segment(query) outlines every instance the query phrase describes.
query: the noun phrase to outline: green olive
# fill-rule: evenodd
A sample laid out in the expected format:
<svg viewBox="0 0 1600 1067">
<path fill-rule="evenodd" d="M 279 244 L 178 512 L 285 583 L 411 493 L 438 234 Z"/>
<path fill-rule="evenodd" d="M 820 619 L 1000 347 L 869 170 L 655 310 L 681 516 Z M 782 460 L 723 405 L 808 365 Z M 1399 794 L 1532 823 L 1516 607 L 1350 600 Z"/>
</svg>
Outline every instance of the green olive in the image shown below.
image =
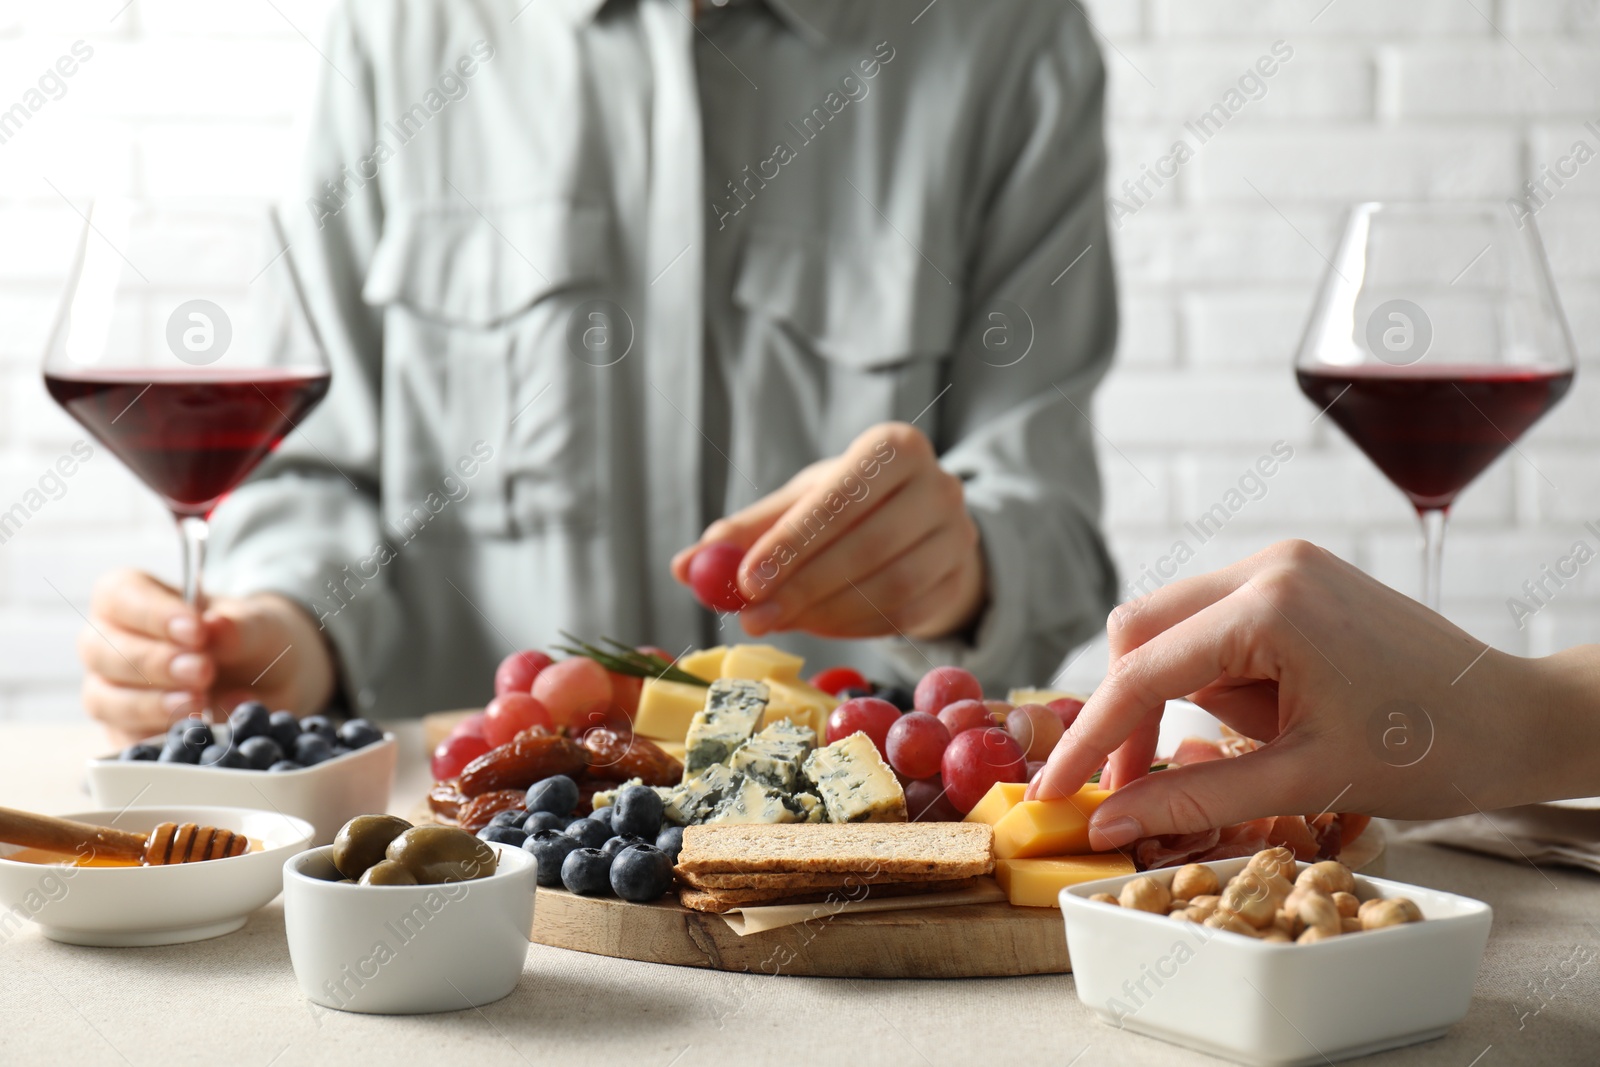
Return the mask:
<svg viewBox="0 0 1600 1067">
<path fill-rule="evenodd" d="M 409 828 L 389 842 L 386 854 L 388 860 L 407 867 L 420 885 L 467 881 L 494 874 L 497 856 L 487 843 L 458 828 L 434 825 Z"/>
<path fill-rule="evenodd" d="M 359 881 L 360 885 L 394 886 L 414 886 L 418 884 L 418 880 L 408 867 L 390 860 L 383 860 L 368 868 L 362 875 Z"/>
<path fill-rule="evenodd" d="M 412 828 L 412 824 L 395 816 L 378 814 L 357 816 L 345 824 L 337 833 L 332 849 L 333 862 L 340 873 L 350 879 L 358 879 L 372 866 L 385 859 L 385 851 L 391 842 L 404 832 Z"/>
</svg>

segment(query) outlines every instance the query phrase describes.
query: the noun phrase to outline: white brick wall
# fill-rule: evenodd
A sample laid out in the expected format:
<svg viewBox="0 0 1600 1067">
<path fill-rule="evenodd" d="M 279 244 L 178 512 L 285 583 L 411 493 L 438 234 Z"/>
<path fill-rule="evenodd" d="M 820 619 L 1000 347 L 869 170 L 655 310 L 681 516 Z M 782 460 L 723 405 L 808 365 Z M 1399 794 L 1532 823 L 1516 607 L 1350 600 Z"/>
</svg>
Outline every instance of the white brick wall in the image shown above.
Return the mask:
<svg viewBox="0 0 1600 1067">
<path fill-rule="evenodd" d="M 1120 361 L 1098 404 L 1097 425 L 1116 449 L 1102 448 L 1113 549 L 1129 578 L 1154 561 L 1279 438 L 1296 454 L 1185 570 L 1218 566 L 1282 536 L 1310 536 L 1408 592 L 1416 588 L 1416 540 L 1409 506 L 1295 389 L 1288 363 L 1347 201 L 1378 197 L 1503 196 L 1564 154 L 1600 114 L 1600 0 L 1086 0 L 1107 45 L 1113 188 L 1150 166 L 1279 39 L 1295 50 L 1248 105 L 1115 232 L 1125 315 Z M 96 55 L 0 154 L 0 508 L 10 505 L 80 433 L 40 391 L 37 360 L 77 222 L 44 179 L 71 195 L 128 192 L 155 207 L 160 242 L 138 233 L 143 261 L 174 285 L 206 277 L 237 242 L 215 240 L 276 188 L 293 143 L 289 127 L 320 60 L 301 35 L 315 39 L 326 0 L 73 0 L 0 0 L 0 104 L 7 106 L 77 38 L 91 42 Z M 1539 216 L 1585 365 L 1564 405 L 1466 493 L 1451 528 L 1445 578 L 1448 613 L 1484 638 L 1513 651 L 1537 653 L 1600 637 L 1600 577 L 1584 573 L 1520 631 L 1504 602 L 1580 535 L 1583 521 L 1600 517 L 1600 418 L 1600 161 L 1584 168 Z M 172 577 L 177 549 L 166 514 L 106 456 L 99 453 L 52 503 L 0 549 L 0 719 L 74 715 L 77 678 L 71 643 L 94 575 L 111 565 L 136 564 Z"/>
</svg>

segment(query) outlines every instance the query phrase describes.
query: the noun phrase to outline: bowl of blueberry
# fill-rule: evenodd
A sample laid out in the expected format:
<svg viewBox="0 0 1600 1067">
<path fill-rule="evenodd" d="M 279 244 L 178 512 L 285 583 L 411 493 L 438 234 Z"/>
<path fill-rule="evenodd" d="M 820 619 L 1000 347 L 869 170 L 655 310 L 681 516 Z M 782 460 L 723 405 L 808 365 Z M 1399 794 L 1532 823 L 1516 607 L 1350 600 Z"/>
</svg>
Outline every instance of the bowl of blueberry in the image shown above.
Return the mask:
<svg viewBox="0 0 1600 1067">
<path fill-rule="evenodd" d="M 178 721 L 164 736 L 137 743 L 118 754 L 89 761 L 89 787 L 97 805 L 111 809 L 136 802 L 142 805 L 203 805 L 274 809 L 311 822 L 315 829 L 314 845 L 329 844 L 344 823 L 358 814 L 386 809 L 396 770 L 396 738 L 365 719 L 338 720 L 320 715 L 298 718 L 288 711 L 273 712 L 257 701 L 238 704 L 225 724 L 208 724 L 195 717 Z"/>
<path fill-rule="evenodd" d="M 527 791 L 523 807 L 498 812 L 476 836 L 489 843 L 521 848 L 534 857 L 538 885 L 586 896 L 608 896 L 643 904 L 661 899 L 674 886 L 673 866 L 682 848 L 682 828 L 665 824 L 662 797 L 652 788 L 635 785 L 621 786 L 610 803 L 578 816 L 580 790 L 574 779 L 558 774 L 534 783 Z"/>
</svg>

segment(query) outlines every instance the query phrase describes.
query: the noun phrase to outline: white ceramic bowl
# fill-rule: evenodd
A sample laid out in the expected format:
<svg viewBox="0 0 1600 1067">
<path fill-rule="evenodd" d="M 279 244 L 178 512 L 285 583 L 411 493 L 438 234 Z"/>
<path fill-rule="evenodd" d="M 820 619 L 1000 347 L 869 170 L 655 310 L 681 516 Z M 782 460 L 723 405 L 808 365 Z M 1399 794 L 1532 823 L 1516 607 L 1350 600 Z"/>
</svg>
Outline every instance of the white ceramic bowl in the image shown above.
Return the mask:
<svg viewBox="0 0 1600 1067">
<path fill-rule="evenodd" d="M 509 995 L 521 976 L 531 936 L 536 884 L 535 858 L 520 848 L 491 844 L 498 854 L 497 872 L 485 878 L 452 884 L 416 886 L 365 886 L 339 883 L 329 847 L 312 849 L 290 858 L 283 866 L 286 934 L 293 966 L 302 992 L 316 1004 L 333 1009 L 370 1014 L 416 1014 L 461 1010 L 487 1004 Z"/>
<path fill-rule="evenodd" d="M 341 826 L 356 815 L 387 811 L 395 773 L 397 746 L 393 733 L 385 733 L 384 740 L 301 770 L 276 773 L 150 761 L 119 761 L 115 756 L 88 762 L 88 781 L 95 804 L 112 808 L 130 804 L 153 805 L 199 804 L 266 809 L 309 821 L 314 829 L 313 844 L 330 844 Z"/>
<path fill-rule="evenodd" d="M 1438 1036 L 1466 1015 L 1491 922 L 1491 907 L 1473 899 L 1412 885 L 1356 875 L 1357 895 L 1362 898 L 1404 896 L 1416 903 L 1425 920 L 1389 929 L 1345 935 L 1309 945 L 1277 944 L 1087 899 L 1099 891 L 1116 895 L 1135 874 L 1065 888 L 1059 896 L 1078 997 L 1105 1022 L 1243 1063 L 1267 1065 L 1319 1064 L 1419 1042 Z M 1223 883 L 1249 862 L 1242 858 L 1208 863 Z"/>
<path fill-rule="evenodd" d="M 155 867 L 75 867 L 18 862 L 3 858 L 17 851 L 17 846 L 0 844 L 0 931 L 8 937 L 23 919 L 31 919 L 53 940 L 79 945 L 120 947 L 176 944 L 219 936 L 242 927 L 250 913 L 271 901 L 281 891 L 283 860 L 305 848 L 313 833 L 307 821 L 270 811 L 223 807 L 176 807 L 140 807 L 72 813 L 65 818 L 144 833 L 163 822 L 190 822 L 233 830 L 262 843 L 264 849 L 228 859 Z"/>
</svg>

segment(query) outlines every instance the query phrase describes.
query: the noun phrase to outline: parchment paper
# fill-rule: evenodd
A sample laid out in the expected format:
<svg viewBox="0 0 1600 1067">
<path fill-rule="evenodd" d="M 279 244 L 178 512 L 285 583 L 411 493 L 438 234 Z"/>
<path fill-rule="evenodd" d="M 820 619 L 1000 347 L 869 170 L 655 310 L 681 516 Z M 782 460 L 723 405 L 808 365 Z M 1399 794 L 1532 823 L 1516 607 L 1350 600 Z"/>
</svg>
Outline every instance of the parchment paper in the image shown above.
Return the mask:
<svg viewBox="0 0 1600 1067">
<path fill-rule="evenodd" d="M 723 913 L 722 917 L 737 935 L 746 936 L 804 922 L 815 918 L 846 913 L 850 914 L 931 908 L 999 902 L 1007 899 L 1005 892 L 993 880 L 985 879 L 983 883 L 969 889 L 945 893 L 852 901 L 844 897 L 835 901 L 742 908 Z"/>
</svg>

